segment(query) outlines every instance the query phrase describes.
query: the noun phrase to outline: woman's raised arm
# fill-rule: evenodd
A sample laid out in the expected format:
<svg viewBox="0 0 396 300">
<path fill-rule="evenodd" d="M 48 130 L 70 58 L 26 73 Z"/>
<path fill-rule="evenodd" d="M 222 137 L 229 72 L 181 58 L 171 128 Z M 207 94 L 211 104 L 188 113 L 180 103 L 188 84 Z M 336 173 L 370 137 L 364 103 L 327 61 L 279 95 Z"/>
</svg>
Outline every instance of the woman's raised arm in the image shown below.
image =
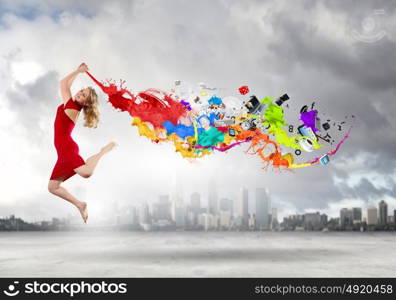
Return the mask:
<svg viewBox="0 0 396 300">
<path fill-rule="evenodd" d="M 65 103 L 68 100 L 72 97 L 70 89 L 73 82 L 76 77 L 79 73 L 85 72 L 89 69 L 85 63 L 82 63 L 77 69 L 65 77 L 60 81 L 60 89 L 62 98 Z"/>
</svg>

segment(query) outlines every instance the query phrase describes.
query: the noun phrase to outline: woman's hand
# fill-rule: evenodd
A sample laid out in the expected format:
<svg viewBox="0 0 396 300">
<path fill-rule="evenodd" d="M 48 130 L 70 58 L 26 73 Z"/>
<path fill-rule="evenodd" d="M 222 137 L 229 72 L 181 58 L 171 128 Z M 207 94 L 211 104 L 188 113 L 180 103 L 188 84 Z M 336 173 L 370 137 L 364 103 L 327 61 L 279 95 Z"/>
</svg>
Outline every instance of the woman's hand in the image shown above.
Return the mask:
<svg viewBox="0 0 396 300">
<path fill-rule="evenodd" d="M 77 69 L 78 73 L 82 73 L 87 71 L 89 70 L 87 65 L 85 63 L 81 63 L 79 67 Z"/>
</svg>

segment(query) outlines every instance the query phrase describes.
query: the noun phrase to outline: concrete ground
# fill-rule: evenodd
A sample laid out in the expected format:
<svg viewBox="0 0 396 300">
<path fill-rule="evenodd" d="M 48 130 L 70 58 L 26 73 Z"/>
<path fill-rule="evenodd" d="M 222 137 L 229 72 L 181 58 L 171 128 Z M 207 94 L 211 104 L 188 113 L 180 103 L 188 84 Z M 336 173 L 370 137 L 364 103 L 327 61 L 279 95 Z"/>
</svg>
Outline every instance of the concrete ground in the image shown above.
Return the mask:
<svg viewBox="0 0 396 300">
<path fill-rule="evenodd" d="M 396 233 L 387 232 L 272 232 L 86 232 L 0 232 L 0 277 L 396 277 Z"/>
</svg>

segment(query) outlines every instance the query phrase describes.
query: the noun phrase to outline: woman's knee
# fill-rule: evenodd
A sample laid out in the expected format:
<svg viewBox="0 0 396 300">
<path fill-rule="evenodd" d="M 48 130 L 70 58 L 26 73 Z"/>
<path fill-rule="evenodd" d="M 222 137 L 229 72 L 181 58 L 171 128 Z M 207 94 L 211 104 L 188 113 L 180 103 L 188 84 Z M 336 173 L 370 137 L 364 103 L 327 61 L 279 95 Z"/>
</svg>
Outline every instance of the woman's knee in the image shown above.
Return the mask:
<svg viewBox="0 0 396 300">
<path fill-rule="evenodd" d="M 90 172 L 80 172 L 82 173 L 78 174 L 84 178 L 88 178 L 91 177 L 92 173 Z"/>
<path fill-rule="evenodd" d="M 50 180 L 48 184 L 48 190 L 50 193 L 55 194 L 57 189 L 59 188 L 60 184 L 61 183 L 55 180 Z"/>
<path fill-rule="evenodd" d="M 93 172 L 89 170 L 86 165 L 79 167 L 73 170 L 77 173 L 77 174 L 84 178 L 88 178 L 91 177 L 92 173 Z"/>
</svg>

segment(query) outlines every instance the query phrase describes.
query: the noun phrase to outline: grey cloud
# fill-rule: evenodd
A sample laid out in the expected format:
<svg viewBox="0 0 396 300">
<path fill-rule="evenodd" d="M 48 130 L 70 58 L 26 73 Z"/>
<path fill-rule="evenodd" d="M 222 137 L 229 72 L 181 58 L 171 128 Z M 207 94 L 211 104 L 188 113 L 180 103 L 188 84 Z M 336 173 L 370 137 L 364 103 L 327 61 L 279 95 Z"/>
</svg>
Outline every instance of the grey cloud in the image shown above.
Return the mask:
<svg viewBox="0 0 396 300">
<path fill-rule="evenodd" d="M 38 125 L 40 120 L 45 120 L 49 118 L 51 114 L 55 113 L 54 107 L 62 102 L 58 98 L 59 79 L 58 74 L 54 71 L 50 71 L 36 79 L 33 83 L 21 84 L 17 82 L 15 84 L 15 89 L 9 89 L 7 92 L 8 105 L 11 110 L 17 112 L 19 125 L 23 126 L 27 133 L 24 138 L 28 139 L 31 144 L 40 144 L 45 137 L 47 131 L 42 131 Z M 14 126 L 8 129 L 13 130 Z"/>
<path fill-rule="evenodd" d="M 350 187 L 345 184 L 340 184 L 340 189 L 345 197 L 356 198 L 364 200 L 368 203 L 371 199 L 375 199 L 382 198 L 386 196 L 395 196 L 394 191 L 396 187 L 396 183 L 394 182 L 392 183 L 392 187 L 391 189 L 380 187 L 382 188 L 376 188 L 371 181 L 366 178 L 362 178 L 356 186 Z"/>
<path fill-rule="evenodd" d="M 347 44 L 343 44 L 332 36 L 327 36 L 325 32 L 320 31 L 317 26 L 301 8 L 297 8 L 302 14 L 301 18 L 295 17 L 291 17 L 287 14 L 278 14 L 271 19 L 271 24 L 279 37 L 279 41 L 269 41 L 269 49 L 273 51 L 275 56 L 286 61 L 288 67 L 298 64 L 302 65 L 306 68 L 322 69 L 333 72 L 335 76 L 340 77 L 348 81 L 357 83 L 360 88 L 367 89 L 374 91 L 381 91 L 385 89 L 395 89 L 394 80 L 396 76 L 396 68 L 394 64 L 390 63 L 395 58 L 396 48 L 395 42 L 386 37 L 374 44 L 357 42 L 350 46 Z M 313 11 L 314 15 L 319 11 Z M 386 16 L 386 18 L 392 18 L 392 16 Z M 350 29 L 344 28 L 347 32 Z"/>
</svg>

